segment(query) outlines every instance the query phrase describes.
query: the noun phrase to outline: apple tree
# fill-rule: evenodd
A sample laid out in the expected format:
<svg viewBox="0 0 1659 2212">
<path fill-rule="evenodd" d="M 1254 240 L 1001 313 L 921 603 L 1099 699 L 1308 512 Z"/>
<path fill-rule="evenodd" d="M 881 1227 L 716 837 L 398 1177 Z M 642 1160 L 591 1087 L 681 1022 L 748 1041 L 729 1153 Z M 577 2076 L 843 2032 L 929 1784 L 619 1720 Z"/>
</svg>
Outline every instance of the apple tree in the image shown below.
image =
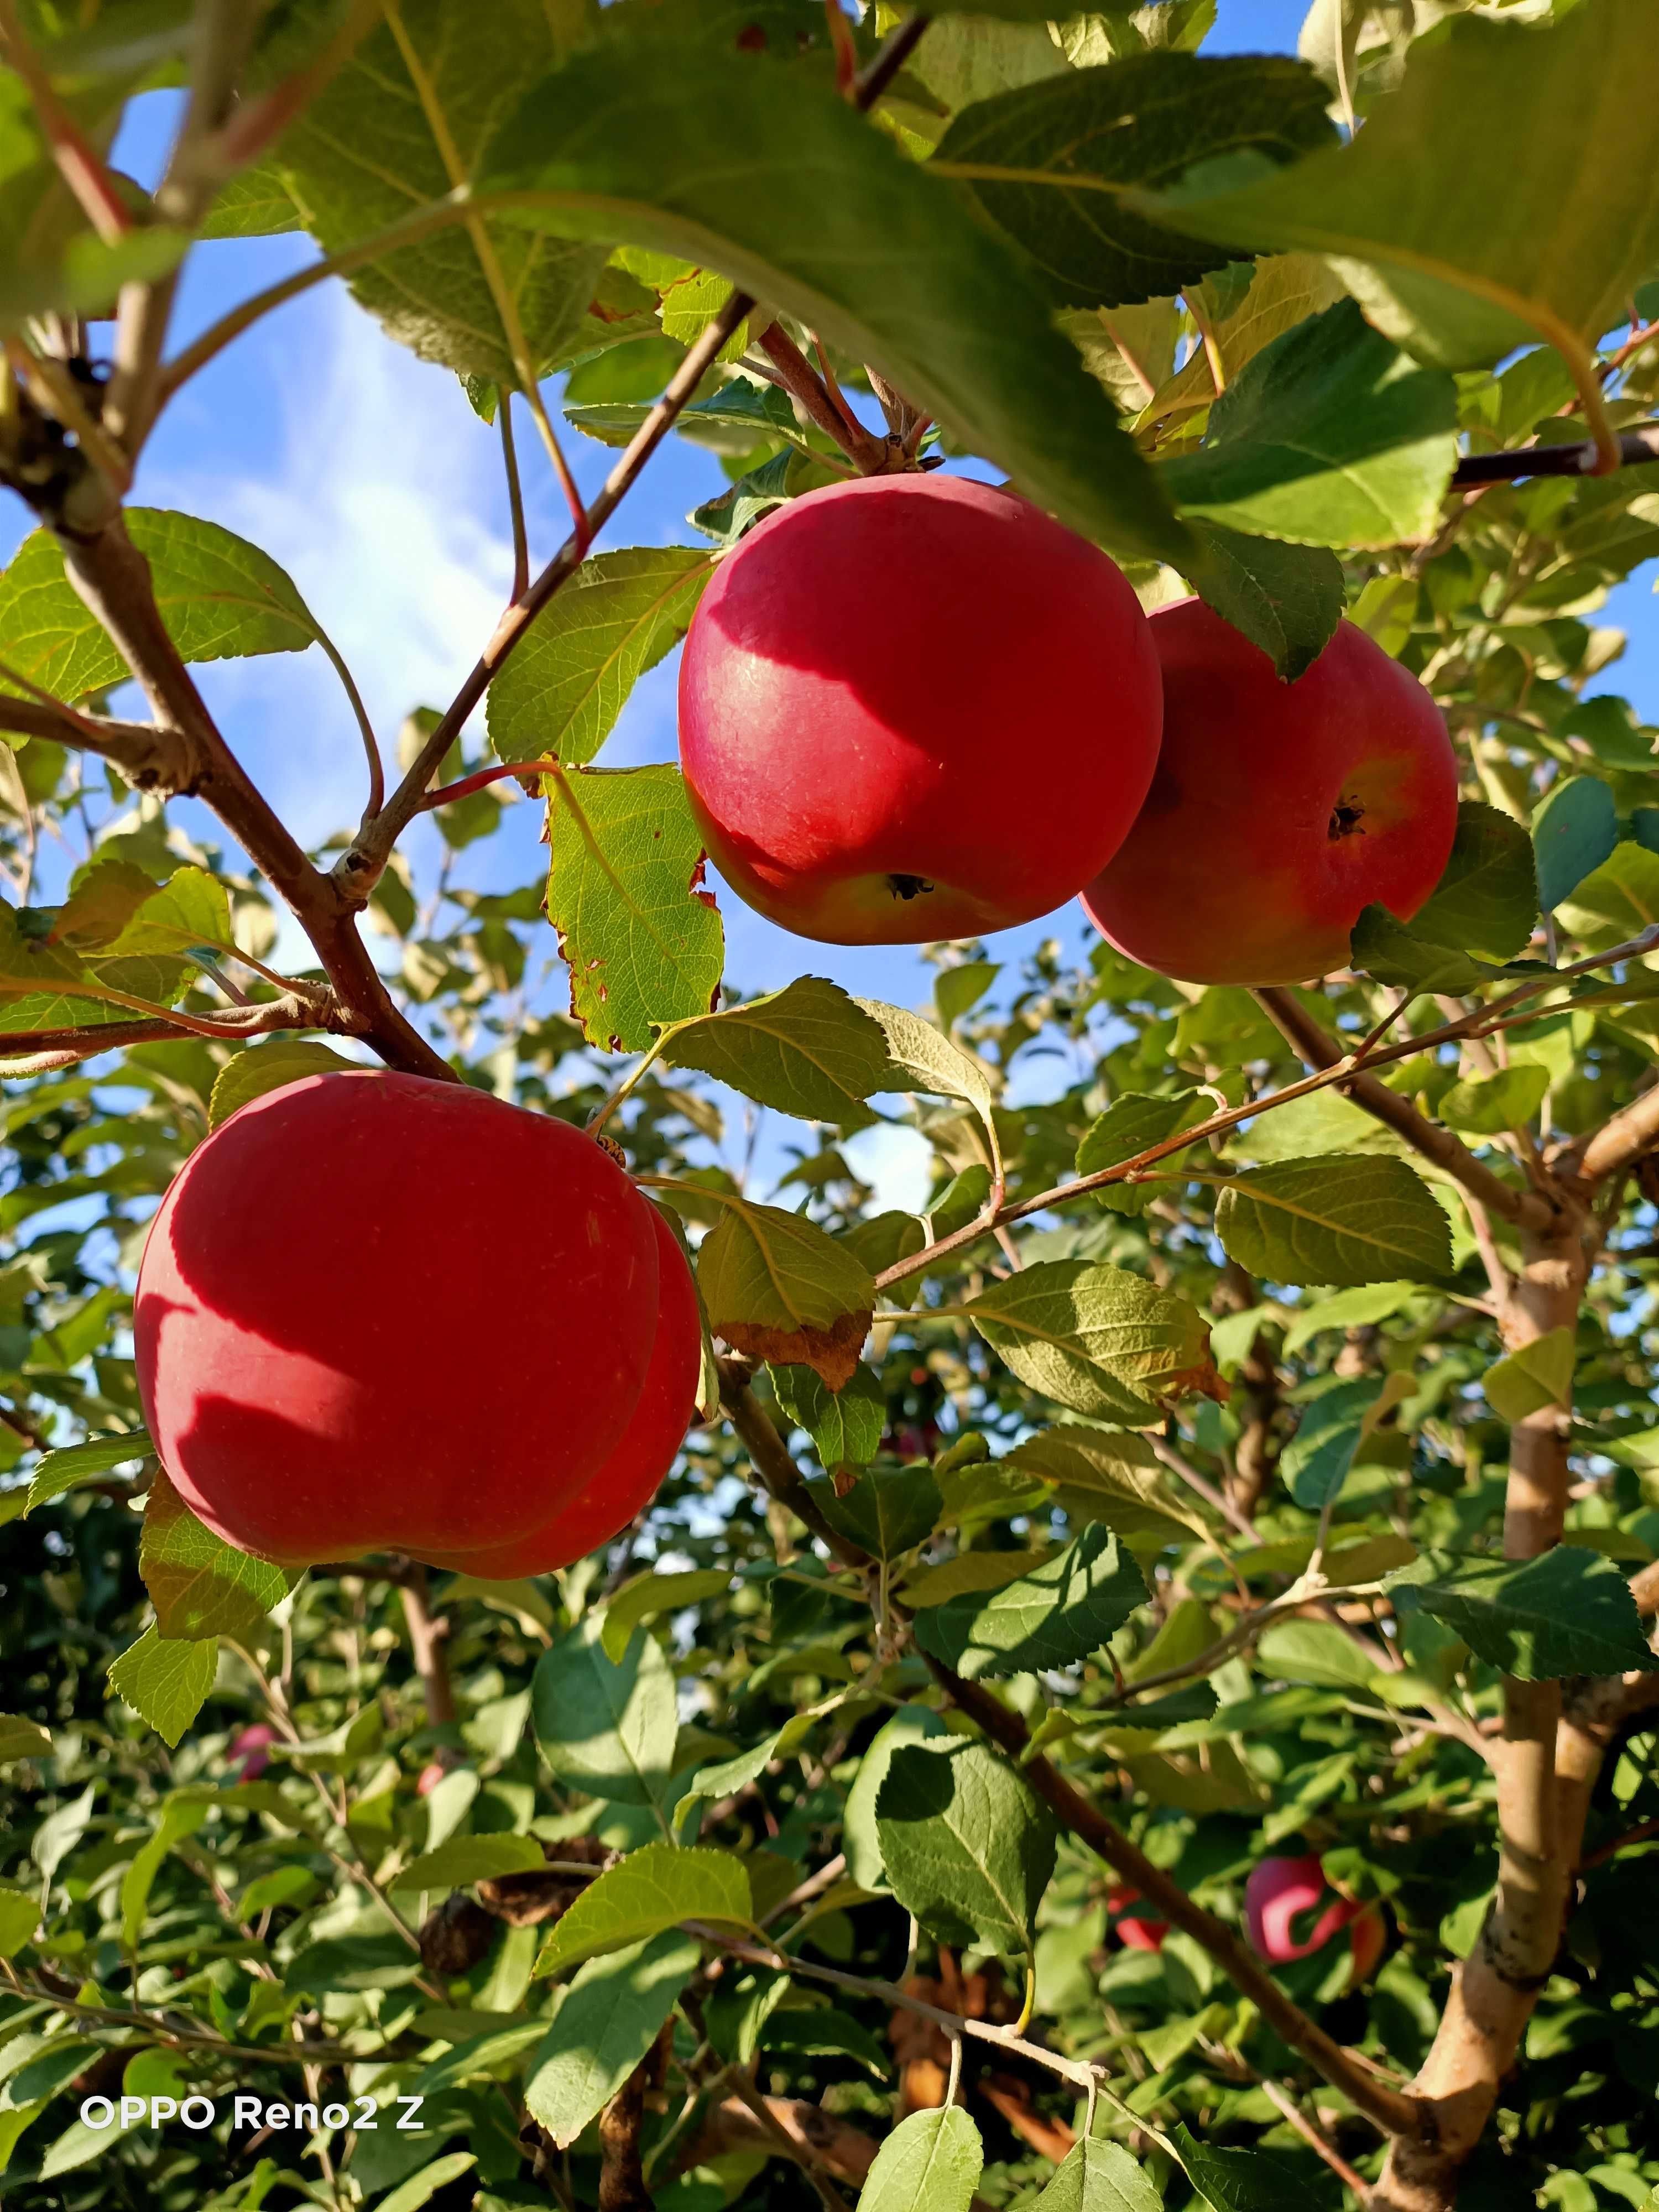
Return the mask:
<svg viewBox="0 0 1659 2212">
<path fill-rule="evenodd" d="M 1048 0 L 854 10 L 793 0 L 0 0 L 0 468 L 12 555 L 0 578 L 0 2173 L 17 2212 L 799 2206 L 915 2212 L 1658 2206 L 1659 1427 L 1651 1387 L 1659 1238 L 1659 817 L 1652 731 L 1621 696 L 1607 594 L 1659 551 L 1659 134 L 1648 0 L 1315 0 L 1297 56 L 1207 52 L 1218 0 L 1048 15 Z M 1008 485 L 1117 563 L 1149 611 L 1194 594 L 1293 685 L 1347 624 L 1432 695 L 1456 744 L 1462 804 L 1439 884 L 1408 916 L 1367 903 L 1326 975 L 1204 986 L 1143 968 L 1066 913 L 1034 950 L 934 942 L 925 1006 L 855 994 L 825 945 L 764 996 L 726 976 L 722 904 L 678 767 L 603 763 L 635 684 L 678 647 L 712 580 L 764 520 L 827 486 L 939 471 Z M 556 1572 L 501 1582 L 386 1552 L 283 1567 L 228 1545 L 194 1514 L 144 1427 L 131 1322 L 145 1228 L 172 1180 L 238 1109 L 329 1071 L 379 1066 L 478 1091 L 590 1133 L 677 1226 L 701 1299 L 697 1408 L 670 1476 L 622 1535 Z M 457 432 L 497 438 L 515 526 L 511 596 L 455 694 L 377 729 L 317 607 L 264 550 L 209 519 L 143 503 L 145 458 L 186 394 L 228 408 L 273 310 L 325 283 L 459 383 Z M 362 813 L 313 851 L 295 842 L 204 663 L 317 648 L 341 678 L 332 736 L 364 776 Z M 318 254 L 201 327 L 185 321 L 180 272 L 297 232 Z M 677 543 L 629 543 L 628 501 L 671 439 L 707 478 Z M 420 1391 L 464 1407 L 488 1384 L 492 1316 L 422 1347 Z M 1036 715 L 996 769 L 1060 817 L 1074 804 Z M 903 575 L 876 573 L 844 614 L 906 653 Z M 143 186 L 118 166 L 124 118 L 173 118 L 165 166 Z M 870 1161 L 901 1140 L 929 1164 L 914 1212 L 879 1202 Z M 532 469 L 572 502 L 563 544 L 533 545 Z M 516 1221 L 470 1223 L 510 1285 Z M 569 457 L 598 441 L 610 472 L 584 501 Z M 547 851 L 527 876 L 513 830 L 540 808 Z M 1264 894 L 1245 872 L 1225 883 L 1242 938 Z"/>
</svg>

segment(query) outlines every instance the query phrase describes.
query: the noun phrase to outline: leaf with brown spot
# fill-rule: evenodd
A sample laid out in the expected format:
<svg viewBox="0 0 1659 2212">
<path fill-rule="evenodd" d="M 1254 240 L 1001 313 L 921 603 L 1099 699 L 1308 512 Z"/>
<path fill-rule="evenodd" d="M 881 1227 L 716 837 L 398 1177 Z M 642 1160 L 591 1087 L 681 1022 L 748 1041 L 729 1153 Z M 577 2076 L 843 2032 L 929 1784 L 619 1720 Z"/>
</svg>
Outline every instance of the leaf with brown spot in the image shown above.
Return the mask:
<svg viewBox="0 0 1659 2212">
<path fill-rule="evenodd" d="M 700 1249 L 697 1275 L 712 1330 L 736 1349 L 758 1359 L 811 1366 L 833 1391 L 842 1389 L 852 1376 L 873 1314 L 874 1286 L 869 1269 L 852 1251 L 803 1216 L 729 1197 L 724 1217 Z"/>
</svg>

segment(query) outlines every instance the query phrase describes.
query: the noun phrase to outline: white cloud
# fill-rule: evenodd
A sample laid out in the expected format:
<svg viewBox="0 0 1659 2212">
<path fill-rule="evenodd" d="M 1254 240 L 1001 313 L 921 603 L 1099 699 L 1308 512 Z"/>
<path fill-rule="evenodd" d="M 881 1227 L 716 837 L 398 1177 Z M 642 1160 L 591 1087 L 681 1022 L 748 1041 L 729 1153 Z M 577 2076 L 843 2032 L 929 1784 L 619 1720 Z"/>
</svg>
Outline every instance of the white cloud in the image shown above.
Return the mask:
<svg viewBox="0 0 1659 2212">
<path fill-rule="evenodd" d="M 258 544 L 285 568 L 351 667 L 389 759 L 402 717 L 416 704 L 446 705 L 493 629 L 511 583 L 511 549 L 492 517 L 499 485 L 494 435 L 473 416 L 455 379 L 392 345 L 343 290 L 319 296 L 304 350 L 307 374 L 283 386 L 285 408 L 265 464 L 209 476 L 180 454 L 145 483 L 149 497 L 214 519 Z M 365 790 L 360 742 L 336 675 L 315 649 L 301 661 L 286 655 L 202 667 L 198 674 L 237 750 L 302 842 L 310 843 L 357 816 Z"/>
</svg>

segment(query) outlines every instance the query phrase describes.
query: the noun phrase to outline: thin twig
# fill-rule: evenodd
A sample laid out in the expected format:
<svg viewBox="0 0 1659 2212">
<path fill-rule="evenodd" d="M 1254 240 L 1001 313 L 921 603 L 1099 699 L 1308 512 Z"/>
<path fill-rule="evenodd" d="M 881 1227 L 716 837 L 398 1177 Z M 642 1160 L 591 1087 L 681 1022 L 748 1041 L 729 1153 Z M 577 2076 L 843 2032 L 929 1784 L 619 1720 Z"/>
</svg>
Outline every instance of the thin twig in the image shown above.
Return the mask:
<svg viewBox="0 0 1659 2212">
<path fill-rule="evenodd" d="M 112 245 L 132 228 L 132 219 L 111 173 L 54 91 L 48 72 L 24 32 L 14 0 L 0 0 L 0 50 L 27 90 L 57 166 L 73 197 L 104 244 Z"/>
<path fill-rule="evenodd" d="M 333 869 L 334 880 L 354 904 L 364 902 L 397 839 L 419 809 L 433 775 L 499 671 L 539 612 L 581 562 L 582 548 L 574 533 L 515 604 L 505 611 L 483 653 L 374 823 L 360 834 Z M 620 503 L 696 390 L 698 383 L 754 303 L 745 295 L 735 292 L 688 354 L 587 510 L 590 538 Z"/>
<path fill-rule="evenodd" d="M 1295 2101 L 1274 2080 L 1263 2076 L 1258 2084 L 1279 2112 L 1328 2167 L 1352 2191 L 1362 2209 L 1370 2203 L 1370 2185 L 1341 2155 L 1322 2134 L 1302 2112 Z"/>
<path fill-rule="evenodd" d="M 512 603 L 516 605 L 524 598 L 529 585 L 529 555 L 523 492 L 512 421 L 513 392 L 504 388 L 500 392 L 497 414 L 510 513 L 514 556 Z"/>
</svg>

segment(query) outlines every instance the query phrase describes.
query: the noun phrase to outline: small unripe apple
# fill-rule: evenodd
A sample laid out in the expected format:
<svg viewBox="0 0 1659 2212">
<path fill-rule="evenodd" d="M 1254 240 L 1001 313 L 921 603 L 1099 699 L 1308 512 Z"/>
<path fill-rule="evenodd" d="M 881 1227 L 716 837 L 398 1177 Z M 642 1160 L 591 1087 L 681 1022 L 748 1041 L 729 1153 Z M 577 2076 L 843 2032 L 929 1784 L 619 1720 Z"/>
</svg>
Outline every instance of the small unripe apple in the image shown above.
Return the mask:
<svg viewBox="0 0 1659 2212">
<path fill-rule="evenodd" d="M 1334 1893 L 1328 1885 L 1320 1857 L 1311 1855 L 1300 1857 L 1268 1856 L 1258 1863 L 1247 1880 L 1245 1896 L 1247 1929 L 1252 1948 L 1268 1964 L 1286 1964 L 1319 1951 L 1344 1928 L 1349 1928 L 1353 1980 L 1365 1979 L 1381 1955 L 1385 1934 L 1379 1907 Z"/>
<path fill-rule="evenodd" d="M 433 1561 L 489 1580 L 519 1579 L 568 1565 L 611 1541 L 640 1513 L 667 1475 L 690 1422 L 701 1368 L 702 1325 L 695 1284 L 683 1252 L 659 1212 L 649 1206 L 658 1237 L 660 1298 L 656 1335 L 641 1390 L 627 1430 L 599 1471 L 539 1529 L 495 1549 Z"/>
<path fill-rule="evenodd" d="M 1311 981 L 1349 964 L 1351 932 L 1364 906 L 1376 902 L 1407 921 L 1434 890 L 1449 856 L 1457 819 L 1458 766 L 1443 720 L 1426 690 L 1357 626 L 1343 621 L 1316 663 L 1291 684 L 1280 682 L 1268 657 L 1197 599 L 1158 609 L 1148 623 L 1164 676 L 1163 750 L 1146 804 L 1115 858 L 1085 891 L 1085 908 L 1114 947 L 1147 968 L 1193 982 L 1265 986 Z"/>
<path fill-rule="evenodd" d="M 623 1439 L 639 1401 L 657 1335 L 659 1236 L 653 1212 L 623 1171 L 580 1130 L 460 1085 L 368 1072 L 311 1078 L 256 1099 L 198 1148 L 168 1191 L 152 1224 L 141 1266 L 133 1323 L 139 1388 L 159 1456 L 187 1504 L 216 1533 L 244 1551 L 294 1567 L 387 1548 L 452 1565 L 528 1535 L 580 1493 Z"/>
<path fill-rule="evenodd" d="M 1108 1911 L 1114 1916 L 1114 1926 L 1120 1941 L 1126 1948 L 1152 1952 L 1159 1952 L 1168 1934 L 1170 1923 L 1128 1910 L 1140 1902 L 1140 1893 L 1133 1888 L 1121 1887 L 1109 1891 L 1107 1899 Z"/>
<path fill-rule="evenodd" d="M 910 473 L 837 484 L 792 501 L 769 515 L 721 562 L 702 599 L 684 647 L 679 684 L 680 752 L 690 802 L 710 856 L 737 896 L 789 931 L 830 943 L 908 943 L 976 935 L 1037 918 L 1071 899 L 1111 858 L 1146 795 L 1158 750 L 1159 678 L 1145 617 L 1130 585 L 1106 555 L 1014 495 L 963 478 Z"/>
</svg>

